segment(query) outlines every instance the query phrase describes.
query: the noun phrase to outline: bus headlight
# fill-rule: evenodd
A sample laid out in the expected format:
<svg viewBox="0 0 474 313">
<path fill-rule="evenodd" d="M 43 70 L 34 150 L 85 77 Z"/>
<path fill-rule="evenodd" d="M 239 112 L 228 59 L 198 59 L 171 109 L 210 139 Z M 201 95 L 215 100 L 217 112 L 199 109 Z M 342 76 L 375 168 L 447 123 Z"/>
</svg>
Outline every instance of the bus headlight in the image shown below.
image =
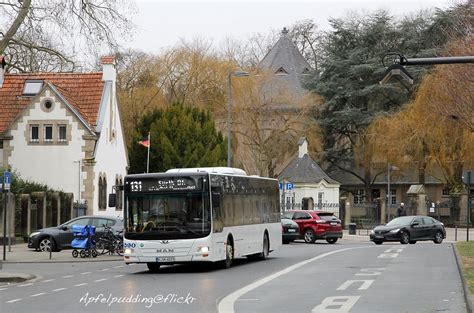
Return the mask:
<svg viewBox="0 0 474 313">
<path fill-rule="evenodd" d="M 124 254 L 133 254 L 134 253 L 134 249 L 132 249 L 128 248 L 124 250 Z"/>
<path fill-rule="evenodd" d="M 209 248 L 208 246 L 203 246 L 205 247 L 200 247 L 198 248 L 198 252 L 203 253 L 208 253 L 210 249 Z"/>
</svg>

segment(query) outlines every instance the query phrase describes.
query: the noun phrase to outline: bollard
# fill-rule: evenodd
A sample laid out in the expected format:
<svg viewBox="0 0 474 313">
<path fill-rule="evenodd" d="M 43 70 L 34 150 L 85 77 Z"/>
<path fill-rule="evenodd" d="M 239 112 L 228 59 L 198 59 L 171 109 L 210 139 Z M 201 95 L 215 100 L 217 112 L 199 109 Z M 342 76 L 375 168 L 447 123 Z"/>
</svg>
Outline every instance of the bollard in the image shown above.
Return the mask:
<svg viewBox="0 0 474 313">
<path fill-rule="evenodd" d="M 457 228 L 458 228 L 456 224 L 455 229 L 455 241 L 457 241 Z"/>
</svg>

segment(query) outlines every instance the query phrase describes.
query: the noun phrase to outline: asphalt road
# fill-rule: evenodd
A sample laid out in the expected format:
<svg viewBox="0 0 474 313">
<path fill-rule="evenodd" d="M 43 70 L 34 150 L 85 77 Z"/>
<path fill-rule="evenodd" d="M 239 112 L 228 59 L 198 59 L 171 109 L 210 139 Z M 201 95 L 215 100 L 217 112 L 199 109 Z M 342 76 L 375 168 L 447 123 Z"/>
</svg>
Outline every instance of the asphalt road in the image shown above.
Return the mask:
<svg viewBox="0 0 474 313">
<path fill-rule="evenodd" d="M 42 276 L 35 281 L 9 285 L 0 285 L 0 311 L 16 313 L 29 312 L 230 312 L 323 312 L 466 312 L 461 282 L 453 253 L 451 244 L 436 245 L 430 242 L 413 245 L 385 244 L 378 246 L 368 243 L 343 242 L 333 245 L 319 243 L 311 245 L 300 243 L 285 245 L 278 251 L 273 252 L 269 260 L 249 262 L 244 259 L 236 260 L 235 266 L 226 270 L 184 265 L 165 267 L 157 274 L 149 273 L 145 265 L 126 266 L 121 262 L 112 261 L 100 263 L 4 264 L 4 270 L 11 272 L 27 272 Z"/>
</svg>

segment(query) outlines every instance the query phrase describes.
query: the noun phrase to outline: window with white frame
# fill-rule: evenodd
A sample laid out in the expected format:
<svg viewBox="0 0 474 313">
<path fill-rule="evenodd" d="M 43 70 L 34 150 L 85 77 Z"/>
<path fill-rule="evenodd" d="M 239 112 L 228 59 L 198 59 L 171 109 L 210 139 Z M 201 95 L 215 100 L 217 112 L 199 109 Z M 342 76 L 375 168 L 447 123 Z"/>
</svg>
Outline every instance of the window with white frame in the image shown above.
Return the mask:
<svg viewBox="0 0 474 313">
<path fill-rule="evenodd" d="M 324 192 L 318 192 L 318 204 L 322 204 L 323 202 Z"/>
<path fill-rule="evenodd" d="M 39 142 L 39 125 L 30 125 L 30 142 Z"/>
<path fill-rule="evenodd" d="M 51 142 L 53 139 L 53 126 L 49 124 L 45 125 L 44 126 L 44 141 L 47 142 Z"/>
<path fill-rule="evenodd" d="M 365 189 L 359 189 L 354 191 L 354 204 L 361 204 L 365 202 L 366 197 L 365 193 Z"/>
<path fill-rule="evenodd" d="M 66 130 L 67 130 L 66 125 L 61 125 L 63 124 L 59 125 L 58 126 L 58 140 L 59 142 L 63 142 L 67 141 Z"/>
</svg>

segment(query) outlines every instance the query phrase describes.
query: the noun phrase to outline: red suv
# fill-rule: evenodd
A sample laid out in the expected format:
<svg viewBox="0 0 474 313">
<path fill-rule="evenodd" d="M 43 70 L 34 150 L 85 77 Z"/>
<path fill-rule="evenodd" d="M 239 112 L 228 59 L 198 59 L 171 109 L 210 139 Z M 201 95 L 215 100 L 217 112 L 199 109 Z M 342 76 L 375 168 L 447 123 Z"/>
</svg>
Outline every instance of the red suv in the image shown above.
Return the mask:
<svg viewBox="0 0 474 313">
<path fill-rule="evenodd" d="M 300 234 L 307 243 L 313 243 L 318 239 L 325 239 L 328 243 L 333 244 L 337 242 L 338 238 L 342 238 L 343 234 L 342 230 L 341 221 L 331 212 L 307 210 L 291 210 L 284 213 L 282 217 L 295 221 L 299 226 Z"/>
</svg>

